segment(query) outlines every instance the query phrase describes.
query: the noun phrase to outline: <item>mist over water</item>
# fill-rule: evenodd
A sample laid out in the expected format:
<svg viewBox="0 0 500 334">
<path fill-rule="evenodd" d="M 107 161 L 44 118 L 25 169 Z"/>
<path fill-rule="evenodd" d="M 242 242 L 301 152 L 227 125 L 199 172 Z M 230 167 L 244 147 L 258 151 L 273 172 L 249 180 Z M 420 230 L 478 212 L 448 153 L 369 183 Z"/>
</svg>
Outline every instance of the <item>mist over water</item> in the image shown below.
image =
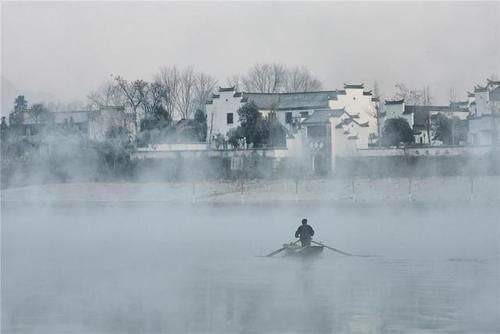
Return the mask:
<svg viewBox="0 0 500 334">
<path fill-rule="evenodd" d="M 118 203 L 28 204 L 3 202 L 2 210 L 2 333 L 344 333 L 399 333 L 404 332 L 437 333 L 461 332 L 490 333 L 499 332 L 499 210 L 497 206 L 477 207 L 468 206 L 444 208 L 414 205 L 379 208 L 365 204 L 337 206 L 293 203 L 280 205 L 179 205 L 152 203 Z M 346 257 L 325 249 L 321 257 L 307 261 L 279 256 L 272 258 L 259 257 L 293 239 L 293 234 L 304 215 L 316 230 L 316 240 L 348 252 L 372 256 L 364 258 Z"/>
</svg>

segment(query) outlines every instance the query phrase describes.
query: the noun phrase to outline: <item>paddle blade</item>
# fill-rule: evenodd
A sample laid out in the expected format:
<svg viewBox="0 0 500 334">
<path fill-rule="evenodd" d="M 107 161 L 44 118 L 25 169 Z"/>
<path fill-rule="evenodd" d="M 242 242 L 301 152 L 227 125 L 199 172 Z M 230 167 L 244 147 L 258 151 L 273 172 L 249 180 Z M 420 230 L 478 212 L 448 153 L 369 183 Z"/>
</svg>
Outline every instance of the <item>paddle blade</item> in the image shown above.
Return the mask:
<svg viewBox="0 0 500 334">
<path fill-rule="evenodd" d="M 313 241 L 311 242 L 324 247 L 335 252 L 348 256 L 353 256 L 355 255 L 346 252 L 340 251 L 342 250 L 336 249 L 334 248 L 323 244 L 319 242 L 318 242 Z"/>
<path fill-rule="evenodd" d="M 267 257 L 271 257 L 281 252 L 287 248 L 288 247 L 283 247 L 279 249 L 270 253 L 267 255 L 265 256 Z"/>
<path fill-rule="evenodd" d="M 301 239 L 297 240 L 288 244 L 286 244 L 281 248 L 268 254 L 266 257 L 271 257 L 281 252 L 287 248 L 296 244 L 300 241 L 300 240 Z"/>
</svg>

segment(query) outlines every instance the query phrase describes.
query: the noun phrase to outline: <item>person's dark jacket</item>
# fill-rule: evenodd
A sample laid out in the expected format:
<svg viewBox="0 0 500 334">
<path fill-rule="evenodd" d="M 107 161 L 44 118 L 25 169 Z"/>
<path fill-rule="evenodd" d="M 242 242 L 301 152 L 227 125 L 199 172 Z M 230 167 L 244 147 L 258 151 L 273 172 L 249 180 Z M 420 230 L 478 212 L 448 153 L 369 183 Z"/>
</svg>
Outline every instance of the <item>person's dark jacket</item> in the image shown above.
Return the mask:
<svg viewBox="0 0 500 334">
<path fill-rule="evenodd" d="M 310 225 L 304 224 L 305 225 L 300 225 L 295 233 L 295 237 L 298 238 L 300 237 L 300 239 L 312 239 L 310 238 L 314 235 L 314 231 L 313 229 Z"/>
</svg>

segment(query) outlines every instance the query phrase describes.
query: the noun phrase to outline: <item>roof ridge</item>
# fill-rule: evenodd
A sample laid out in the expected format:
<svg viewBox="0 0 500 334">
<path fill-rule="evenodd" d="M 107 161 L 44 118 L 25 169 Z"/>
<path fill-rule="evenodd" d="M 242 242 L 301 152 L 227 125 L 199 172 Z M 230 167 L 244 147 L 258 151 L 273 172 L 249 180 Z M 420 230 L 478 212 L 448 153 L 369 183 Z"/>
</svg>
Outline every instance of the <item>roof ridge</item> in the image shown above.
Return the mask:
<svg viewBox="0 0 500 334">
<path fill-rule="evenodd" d="M 243 94 L 247 94 L 264 95 L 274 95 L 279 96 L 284 95 L 299 94 L 303 94 L 322 93 L 336 93 L 336 90 L 322 90 L 320 91 L 314 91 L 294 92 L 283 92 L 275 93 L 255 92 L 248 92 L 242 91 Z"/>
</svg>

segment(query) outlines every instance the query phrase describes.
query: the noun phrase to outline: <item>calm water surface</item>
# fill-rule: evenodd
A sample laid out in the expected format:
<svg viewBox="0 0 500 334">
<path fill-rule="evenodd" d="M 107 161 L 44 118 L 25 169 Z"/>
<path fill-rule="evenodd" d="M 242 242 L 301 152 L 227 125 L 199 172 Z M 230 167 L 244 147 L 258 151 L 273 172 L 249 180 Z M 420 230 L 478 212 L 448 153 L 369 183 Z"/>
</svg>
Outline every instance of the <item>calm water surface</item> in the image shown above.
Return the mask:
<svg viewBox="0 0 500 334">
<path fill-rule="evenodd" d="M 200 205 L 178 206 L 149 203 L 50 205 L 25 205 L 4 203 L 2 209 L 2 333 L 441 333 L 459 332 L 495 333 L 500 331 L 499 210 L 495 207 L 470 208 L 462 207 L 440 209 L 433 207 L 376 208 L 363 206 L 335 207 L 291 204 L 278 206 L 216 206 Z M 371 255 L 365 258 L 347 257 L 325 250 L 319 258 L 307 261 L 279 256 L 272 258 L 259 257 L 290 241 L 302 216 L 307 216 L 317 233 L 317 239 L 348 252 Z"/>
</svg>

